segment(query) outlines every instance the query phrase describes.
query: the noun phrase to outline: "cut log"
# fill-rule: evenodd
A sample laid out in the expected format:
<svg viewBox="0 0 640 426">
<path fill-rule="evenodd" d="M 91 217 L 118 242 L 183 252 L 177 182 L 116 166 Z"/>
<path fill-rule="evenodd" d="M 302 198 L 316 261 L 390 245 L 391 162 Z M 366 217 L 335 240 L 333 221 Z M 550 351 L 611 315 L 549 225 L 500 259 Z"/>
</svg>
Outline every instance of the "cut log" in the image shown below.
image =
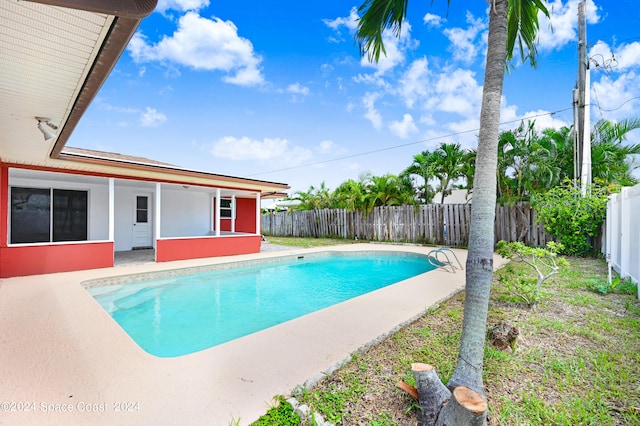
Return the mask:
<svg viewBox="0 0 640 426">
<path fill-rule="evenodd" d="M 416 382 L 420 409 L 418 416 L 418 426 L 431 426 L 435 424 L 443 405 L 448 401 L 451 396 L 451 391 L 442 383 L 433 366 L 421 363 L 412 363 L 412 369 Z"/>
<path fill-rule="evenodd" d="M 409 394 L 413 399 L 417 401 L 418 399 L 418 393 L 417 388 L 408 384 L 401 380 L 395 385 L 400 389 L 403 390 Z"/>
<path fill-rule="evenodd" d="M 454 389 L 453 396 L 443 408 L 437 420 L 436 426 L 458 425 L 479 426 L 485 426 L 488 406 L 486 399 L 478 393 L 465 386 L 459 386 Z"/>
</svg>

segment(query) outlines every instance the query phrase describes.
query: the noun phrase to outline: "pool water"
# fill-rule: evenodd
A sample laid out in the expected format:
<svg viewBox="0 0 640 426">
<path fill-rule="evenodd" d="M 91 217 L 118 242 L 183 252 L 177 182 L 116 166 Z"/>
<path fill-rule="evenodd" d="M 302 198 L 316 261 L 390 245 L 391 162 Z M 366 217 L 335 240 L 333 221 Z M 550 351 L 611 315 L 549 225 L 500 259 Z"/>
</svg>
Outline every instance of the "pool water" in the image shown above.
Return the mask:
<svg viewBox="0 0 640 426">
<path fill-rule="evenodd" d="M 259 266 L 245 267 L 143 281 L 118 287 L 112 291 L 104 288 L 88 290 L 116 321 L 146 352 L 161 357 L 174 357 L 196 352 L 264 329 L 426 272 L 433 269 L 425 257 L 390 255 L 326 255 L 264 264 Z"/>
</svg>

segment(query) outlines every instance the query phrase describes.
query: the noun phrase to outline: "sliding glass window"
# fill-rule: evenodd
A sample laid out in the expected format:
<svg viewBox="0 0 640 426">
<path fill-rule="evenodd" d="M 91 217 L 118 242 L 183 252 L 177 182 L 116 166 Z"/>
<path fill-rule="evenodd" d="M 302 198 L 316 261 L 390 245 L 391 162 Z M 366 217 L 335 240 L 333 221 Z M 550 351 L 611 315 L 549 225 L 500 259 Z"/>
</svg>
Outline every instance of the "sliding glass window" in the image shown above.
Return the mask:
<svg viewBox="0 0 640 426">
<path fill-rule="evenodd" d="M 87 241 L 88 207 L 88 191 L 82 191 L 35 188 L 11 187 L 10 243 L 26 243 L 72 241 Z"/>
</svg>

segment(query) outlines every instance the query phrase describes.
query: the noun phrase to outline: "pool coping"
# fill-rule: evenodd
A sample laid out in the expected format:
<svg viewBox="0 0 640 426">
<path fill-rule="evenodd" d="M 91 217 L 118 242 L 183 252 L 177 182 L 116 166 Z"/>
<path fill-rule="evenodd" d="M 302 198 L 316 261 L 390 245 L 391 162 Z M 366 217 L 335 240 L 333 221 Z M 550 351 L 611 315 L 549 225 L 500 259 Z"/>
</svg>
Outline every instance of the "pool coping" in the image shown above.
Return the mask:
<svg viewBox="0 0 640 426">
<path fill-rule="evenodd" d="M 329 374 L 357 351 L 368 347 L 423 314 L 425 310 L 463 288 L 465 274 L 435 270 L 247 336 L 195 353 L 175 358 L 157 358 L 143 351 L 113 320 L 79 283 L 83 281 L 122 275 L 262 259 L 327 251 L 404 251 L 426 255 L 433 247 L 375 244 L 347 245 L 165 263 L 123 266 L 96 270 L 13 278 L 0 281 L 0 366 L 2 400 L 34 404 L 32 411 L 2 412 L 2 419 L 13 424 L 188 424 L 227 425 L 236 419 L 243 425 L 253 422 L 268 409 L 271 398 L 278 394 L 287 395 L 298 386 L 309 385 Z M 454 250 L 464 266 L 467 251 Z M 138 403 L 121 407 L 131 411 L 115 411 L 118 403 Z M 494 267 L 504 264 L 505 260 L 495 255 Z M 49 408 L 61 410 L 66 407 L 72 410 L 47 412 Z M 86 411 L 87 406 L 97 411 Z"/>
</svg>

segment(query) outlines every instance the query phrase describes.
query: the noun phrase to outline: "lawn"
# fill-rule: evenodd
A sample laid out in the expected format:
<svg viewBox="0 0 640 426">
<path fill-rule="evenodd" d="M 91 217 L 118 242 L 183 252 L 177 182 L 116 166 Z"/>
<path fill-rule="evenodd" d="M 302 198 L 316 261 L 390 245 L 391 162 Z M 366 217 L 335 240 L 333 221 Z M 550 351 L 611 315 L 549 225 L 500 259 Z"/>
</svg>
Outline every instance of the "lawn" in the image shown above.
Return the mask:
<svg viewBox="0 0 640 426">
<path fill-rule="evenodd" d="M 518 297 L 508 282 L 530 272 L 524 264 L 512 262 L 495 274 L 489 313 L 489 325 L 505 322 L 518 328 L 519 336 L 514 349 L 499 350 L 488 344 L 485 350 L 484 383 L 490 409 L 489 425 L 640 425 L 640 308 L 635 287 L 620 280 L 615 288 L 607 287 L 607 264 L 601 259 L 568 258 L 569 266 L 544 283 L 536 309 L 532 310 Z M 296 396 L 300 402 L 309 406 L 334 424 L 379 426 L 384 425 L 417 425 L 415 402 L 395 386 L 399 379 L 413 385 L 410 363 L 421 362 L 435 365 L 440 376 L 446 383 L 454 368 L 459 344 L 464 296 L 462 292 L 449 300 L 429 310 L 419 319 L 368 351 L 357 355 L 329 378 Z M 291 416 L 296 425 L 297 416 L 276 403 L 270 413 Z M 274 423 L 264 416 L 259 425 L 285 424 L 281 417 Z M 287 239 L 288 245 L 296 245 L 295 239 Z M 335 240 L 324 240 L 322 244 L 332 244 Z M 273 244 L 286 244 L 279 239 Z"/>
</svg>

